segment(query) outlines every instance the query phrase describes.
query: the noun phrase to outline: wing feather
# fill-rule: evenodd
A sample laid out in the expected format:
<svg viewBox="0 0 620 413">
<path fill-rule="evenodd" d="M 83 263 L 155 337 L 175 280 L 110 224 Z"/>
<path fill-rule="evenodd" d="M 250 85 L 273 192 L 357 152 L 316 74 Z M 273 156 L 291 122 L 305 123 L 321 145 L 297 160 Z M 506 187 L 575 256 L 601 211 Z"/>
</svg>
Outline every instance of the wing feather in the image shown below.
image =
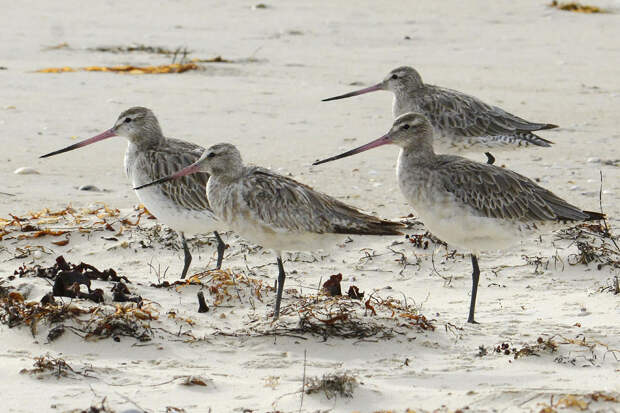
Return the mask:
<svg viewBox="0 0 620 413">
<path fill-rule="evenodd" d="M 458 201 L 467 205 L 481 216 L 527 222 L 540 221 L 573 220 L 588 220 L 589 214 L 568 203 L 528 178 L 509 170 L 492 165 L 474 162 L 461 157 L 449 156 L 442 156 L 435 169 L 434 179 L 438 179 L 442 188 L 453 195 Z"/>
<path fill-rule="evenodd" d="M 512 135 L 518 132 L 528 132 L 556 127 L 556 125 L 530 122 L 505 111 L 498 107 L 487 104 L 472 96 L 450 89 L 427 85 L 424 92 L 417 97 L 419 107 L 430 118 L 433 125 L 439 125 L 439 129 L 449 130 L 460 136 L 493 136 Z"/>
<path fill-rule="evenodd" d="M 148 179 L 145 183 L 170 175 L 195 162 L 205 152 L 203 147 L 185 141 L 168 138 L 165 145 L 141 152 L 136 161 L 136 166 Z M 196 173 L 158 185 L 158 187 L 165 196 L 187 209 L 199 211 L 210 209 L 206 193 L 206 187 L 209 177 L 208 173 Z"/>
<path fill-rule="evenodd" d="M 368 215 L 329 196 L 316 191 L 311 188 L 292 179 L 272 172 L 263 168 L 254 167 L 250 168 L 244 181 L 246 186 L 243 192 L 244 201 L 258 220 L 277 230 L 300 232 L 378 235 L 399 235 L 402 224 L 381 219 Z"/>
</svg>

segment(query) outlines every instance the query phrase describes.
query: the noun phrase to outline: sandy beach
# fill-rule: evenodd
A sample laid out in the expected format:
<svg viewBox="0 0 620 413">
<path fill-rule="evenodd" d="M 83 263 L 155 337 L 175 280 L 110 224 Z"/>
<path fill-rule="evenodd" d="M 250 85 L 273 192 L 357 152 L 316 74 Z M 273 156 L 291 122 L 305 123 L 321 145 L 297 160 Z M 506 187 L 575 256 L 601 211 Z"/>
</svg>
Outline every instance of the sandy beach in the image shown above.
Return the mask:
<svg viewBox="0 0 620 413">
<path fill-rule="evenodd" d="M 287 2 L 137 1 L 129 2 L 27 1 L 4 6 L 0 36 L 0 144 L 0 361 L 0 399 L 6 412 L 228 412 L 501 412 L 620 411 L 620 252 L 614 242 L 620 230 L 620 135 L 617 124 L 620 107 L 620 1 L 596 1 L 607 13 L 587 14 L 549 8 L 548 1 Z M 145 105 L 156 113 L 165 135 L 207 146 L 225 141 L 237 145 L 246 162 L 268 167 L 373 214 L 399 221 L 414 213 L 398 189 L 394 171 L 398 149 L 390 146 L 317 167 L 311 163 L 382 136 L 392 125 L 391 95 L 385 91 L 325 104 L 321 99 L 375 84 L 401 64 L 416 67 L 424 81 L 468 93 L 532 121 L 557 124 L 561 127 L 539 133 L 554 146 L 495 153 L 496 163 L 528 176 L 579 208 L 607 213 L 607 227 L 579 227 L 524 241 L 509 250 L 483 252 L 476 326 L 466 323 L 471 277 L 470 256 L 438 242 L 411 216 L 408 237 L 351 237 L 331 251 L 285 255 L 288 274 L 281 319 L 271 323 L 277 267 L 272 254 L 230 232 L 222 235 L 228 245 L 222 271 L 212 271 L 217 253 L 212 233 L 190 238 L 193 262 L 188 283 L 176 283 L 184 262 L 178 237 L 142 209 L 123 171 L 126 140 L 119 137 L 44 160 L 39 156 L 110 129 L 123 109 Z M 114 276 L 94 280 L 91 288 L 103 290 L 104 303 L 56 296 L 56 316 L 38 304 L 55 283 L 42 269 L 53 267 L 60 256 L 72 264 L 87 263 L 100 270 L 113 269 L 128 288 L 127 296 L 143 298 L 143 304 L 113 301 Z M 196 62 L 199 70 L 159 75 L 92 72 L 38 73 L 42 68 L 170 65 L 177 50 L 187 50 L 184 62 L 221 57 L 224 62 Z M 319 294 L 321 284 L 340 272 L 343 294 L 353 285 L 366 294 L 362 300 Z M 198 313 L 198 292 L 203 291 L 209 311 Z M 484 153 L 465 153 L 467 157 L 485 163 Z"/>
</svg>

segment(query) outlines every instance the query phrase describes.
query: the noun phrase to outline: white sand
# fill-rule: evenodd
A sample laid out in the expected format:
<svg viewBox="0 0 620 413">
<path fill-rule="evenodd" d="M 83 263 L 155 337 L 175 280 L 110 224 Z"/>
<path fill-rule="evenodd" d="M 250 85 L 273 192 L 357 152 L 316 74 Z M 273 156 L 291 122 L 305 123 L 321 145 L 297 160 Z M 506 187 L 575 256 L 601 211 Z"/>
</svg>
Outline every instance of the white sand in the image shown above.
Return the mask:
<svg viewBox="0 0 620 413">
<path fill-rule="evenodd" d="M 125 142 L 120 138 L 41 161 L 38 156 L 109 128 L 121 111 L 136 104 L 153 108 L 166 134 L 206 146 L 223 141 L 237 144 L 247 161 L 292 173 L 298 180 L 381 216 L 396 218 L 413 212 L 398 191 L 393 173 L 397 149 L 386 148 L 319 167 L 309 167 L 313 161 L 378 137 L 391 126 L 391 95 L 383 93 L 323 104 L 320 99 L 377 82 L 392 68 L 406 63 L 417 68 L 425 81 L 471 93 L 530 120 L 560 124 L 561 128 L 540 134 L 557 143 L 553 148 L 497 154 L 497 162 L 536 179 L 559 195 L 584 208 L 598 210 L 599 170 L 604 176 L 603 204 L 613 230 L 618 231 L 620 188 L 618 115 L 620 107 L 620 26 L 617 14 L 586 15 L 549 9 L 545 1 L 405 2 L 399 7 L 390 2 L 265 2 L 269 8 L 252 10 L 252 2 L 137 2 L 21 2 L 2 6 L 0 57 L 2 92 L 0 99 L 1 190 L 14 196 L 0 195 L 0 217 L 72 204 L 76 209 L 101 201 L 128 214 L 137 201 L 122 171 Z M 196 313 L 196 286 L 170 290 L 148 287 L 157 280 L 147 263 L 169 269 L 167 279 L 174 282 L 182 266 L 182 254 L 158 243 L 152 250 L 139 248 L 140 234 L 128 231 L 115 242 L 101 239 L 114 233 L 72 234 L 67 247 L 51 246 L 52 236 L 31 240 L 5 239 L 0 245 L 1 281 L 22 264 L 51 266 L 56 256 L 115 270 L 133 280 L 132 290 L 155 302 L 160 317 L 151 327 L 192 333 L 199 340 L 189 343 L 159 330 L 145 347 L 133 339 L 86 341 L 69 331 L 52 343 L 46 341 L 48 327 L 42 324 L 35 338 L 27 327 L 0 326 L 0 393 L 4 412 L 83 410 L 107 397 L 107 407 L 118 412 L 135 407 L 130 400 L 150 412 L 165 412 L 168 405 L 188 411 L 299 411 L 305 350 L 307 378 L 345 371 L 361 382 L 350 398 L 328 399 L 321 394 L 305 395 L 301 411 L 454 410 L 468 406 L 471 411 L 536 411 L 567 394 L 585 395 L 597 391 L 620 392 L 620 309 L 618 295 L 600 291 L 619 270 L 567 264 L 576 247 L 549 235 L 507 251 L 482 254 L 476 326 L 465 323 L 471 283 L 469 257 L 445 258 L 445 247 L 435 251 L 435 268 L 449 283 L 432 271 L 431 252 L 404 243 L 391 246 L 417 265 L 402 267 L 388 247 L 398 239 L 357 239 L 310 262 L 287 262 L 288 286 L 306 294 L 332 273 L 344 273 L 343 287 L 355 283 L 361 290 L 415 302 L 437 327 L 433 333 L 407 329 L 392 339 L 349 340 L 315 337 L 247 337 L 253 330 L 268 331 L 273 292 L 252 308 L 247 297 L 205 314 Z M 33 74 L 44 67 L 169 63 L 168 57 L 143 53 L 117 54 L 86 51 L 92 47 L 134 44 L 192 49 L 192 57 L 210 58 L 219 55 L 240 63 L 207 65 L 205 71 L 177 75 L 135 76 L 101 73 Z M 271 284 L 277 272 L 271 255 L 247 250 L 232 234 L 224 266 Z M 76 371 L 89 366 L 91 377 L 55 378 L 19 374 L 45 353 L 65 359 Z M 535 344 L 538 336 L 561 343 L 557 351 L 518 359 L 491 351 L 504 341 L 517 348 Z M 35 286 L 27 300 L 37 300 L 51 289 L 45 280 L 31 277 L 3 284 Z M 213 266 L 214 248 L 207 246 L 195 251 L 193 273 Z M 53 250 L 39 258 L 12 259 L 26 245 L 43 245 Z M 183 375 L 197 375 L 210 380 L 207 387 L 179 385 Z M 539 256 L 551 263 L 538 274 L 521 256 Z M 588 406 L 593 411 L 620 411 L 618 403 L 599 401 Z M 171 310 L 196 322 L 193 326 L 166 317 Z M 290 312 L 279 324 L 293 328 L 299 316 Z M 13 175 L 19 167 L 33 167 L 41 174 Z M 93 184 L 107 192 L 77 191 L 82 184 Z M 98 282 L 111 306 L 110 283 Z M 569 339 L 586 340 L 593 349 L 565 342 Z M 618 1 L 595 2 L 619 12 Z M 244 336 L 238 339 L 215 334 L 217 330 Z M 43 50 L 66 41 L 70 48 Z M 490 350 L 487 356 L 476 357 L 481 345 Z M 363 257 L 371 250 L 381 255 L 369 261 Z M 132 247 L 107 249 L 125 240 Z M 295 303 L 286 292 L 284 305 Z M 483 154 L 470 155 L 483 162 Z"/>
</svg>

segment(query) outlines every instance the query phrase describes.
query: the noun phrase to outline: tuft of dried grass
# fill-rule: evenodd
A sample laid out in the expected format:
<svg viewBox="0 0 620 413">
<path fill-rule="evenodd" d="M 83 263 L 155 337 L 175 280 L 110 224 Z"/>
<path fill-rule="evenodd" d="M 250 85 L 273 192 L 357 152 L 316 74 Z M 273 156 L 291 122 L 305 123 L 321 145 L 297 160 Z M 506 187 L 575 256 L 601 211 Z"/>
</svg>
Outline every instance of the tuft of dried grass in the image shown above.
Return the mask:
<svg viewBox="0 0 620 413">
<path fill-rule="evenodd" d="M 359 385 L 357 379 L 353 376 L 346 373 L 333 373 L 324 375 L 321 377 L 311 377 L 306 380 L 304 392 L 309 395 L 319 393 L 323 393 L 328 400 L 338 396 L 348 398 L 352 398 L 355 390 Z"/>
</svg>

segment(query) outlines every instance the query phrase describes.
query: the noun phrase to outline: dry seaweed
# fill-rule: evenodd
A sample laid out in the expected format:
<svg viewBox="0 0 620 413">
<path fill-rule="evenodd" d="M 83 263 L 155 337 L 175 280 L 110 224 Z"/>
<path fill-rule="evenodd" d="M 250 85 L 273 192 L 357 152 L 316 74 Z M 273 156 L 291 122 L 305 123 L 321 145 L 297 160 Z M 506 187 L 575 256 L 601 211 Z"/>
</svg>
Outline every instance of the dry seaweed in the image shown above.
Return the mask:
<svg viewBox="0 0 620 413">
<path fill-rule="evenodd" d="M 620 268 L 620 248 L 616 242 L 616 238 L 607 226 L 599 223 L 594 224 L 590 223 L 585 223 L 556 232 L 556 239 L 572 241 L 570 245 L 575 245 L 579 253 L 568 255 L 568 263 L 571 265 L 587 265 L 594 262 L 599 270 L 607 266 L 614 268 Z"/>
<path fill-rule="evenodd" d="M 42 375 L 50 375 L 59 379 L 62 377 L 67 377 L 79 375 L 88 377 L 88 375 L 85 371 L 81 371 L 74 370 L 63 358 L 55 358 L 46 353 L 46 355 L 35 357 L 32 369 L 22 369 L 19 374 Z"/>
<path fill-rule="evenodd" d="M 51 341 L 59 337 L 66 328 L 86 339 L 114 337 L 118 341 L 119 336 L 127 336 L 135 338 L 141 341 L 149 341 L 152 336 L 152 331 L 148 322 L 158 319 L 158 315 L 149 305 L 142 302 L 138 305 L 129 304 L 125 306 L 115 305 L 113 313 L 101 306 L 82 307 L 72 303 L 61 305 L 53 303 L 26 302 L 21 294 L 14 292 L 10 292 L 0 298 L 0 323 L 4 324 L 11 328 L 23 325 L 29 326 L 33 336 L 37 335 L 37 326 L 42 321 L 52 327 L 48 333 L 48 339 Z"/>
<path fill-rule="evenodd" d="M 90 51 L 113 53 L 117 54 L 122 53 L 128 53 L 139 52 L 155 54 L 168 55 L 174 55 L 183 52 L 186 54 L 192 53 L 185 48 L 181 47 L 174 49 L 169 49 L 164 47 L 154 46 L 149 46 L 142 44 L 135 44 L 128 46 L 102 46 L 91 48 L 86 49 Z"/>
<path fill-rule="evenodd" d="M 560 10 L 574 12 L 590 14 L 595 13 L 606 13 L 608 12 L 596 6 L 584 5 L 577 2 L 558 2 L 557 0 L 553 0 L 549 5 L 551 7 L 556 8 Z"/>
<path fill-rule="evenodd" d="M 62 73 L 79 71 L 100 72 L 107 72 L 136 75 L 145 74 L 160 74 L 183 73 L 187 71 L 198 70 L 199 66 L 194 63 L 172 63 L 172 64 L 153 66 L 135 66 L 131 65 L 109 66 L 90 66 L 81 68 L 63 67 L 57 67 L 40 69 L 35 72 L 39 73 Z"/>
<path fill-rule="evenodd" d="M 568 394 L 560 396 L 557 401 L 554 402 L 554 396 L 552 395 L 549 403 L 538 403 L 542 407 L 539 413 L 557 413 L 561 409 L 569 408 L 579 411 L 583 411 L 590 410 L 590 404 L 606 402 L 611 403 L 620 403 L 619 396 L 615 394 L 600 392 L 595 392 L 587 394 Z"/>
<path fill-rule="evenodd" d="M 417 309 L 391 297 L 384 299 L 373 295 L 365 302 L 345 296 L 333 297 L 323 296 L 296 297 L 294 304 L 285 306 L 281 311 L 281 315 L 296 311 L 300 317 L 297 326 L 290 328 L 282 328 L 278 331 L 293 334 L 311 334 L 319 336 L 326 340 L 331 337 L 363 339 L 371 337 L 377 337 L 381 339 L 388 339 L 413 328 L 419 331 L 432 331 L 436 328 L 425 316 L 418 314 Z"/>
<path fill-rule="evenodd" d="M 328 400 L 338 396 L 348 398 L 352 398 L 355 390 L 359 385 L 358 380 L 353 376 L 346 373 L 332 373 L 324 375 L 321 377 L 311 377 L 306 380 L 304 391 L 306 394 L 310 395 L 318 393 L 323 393 Z"/>
</svg>

